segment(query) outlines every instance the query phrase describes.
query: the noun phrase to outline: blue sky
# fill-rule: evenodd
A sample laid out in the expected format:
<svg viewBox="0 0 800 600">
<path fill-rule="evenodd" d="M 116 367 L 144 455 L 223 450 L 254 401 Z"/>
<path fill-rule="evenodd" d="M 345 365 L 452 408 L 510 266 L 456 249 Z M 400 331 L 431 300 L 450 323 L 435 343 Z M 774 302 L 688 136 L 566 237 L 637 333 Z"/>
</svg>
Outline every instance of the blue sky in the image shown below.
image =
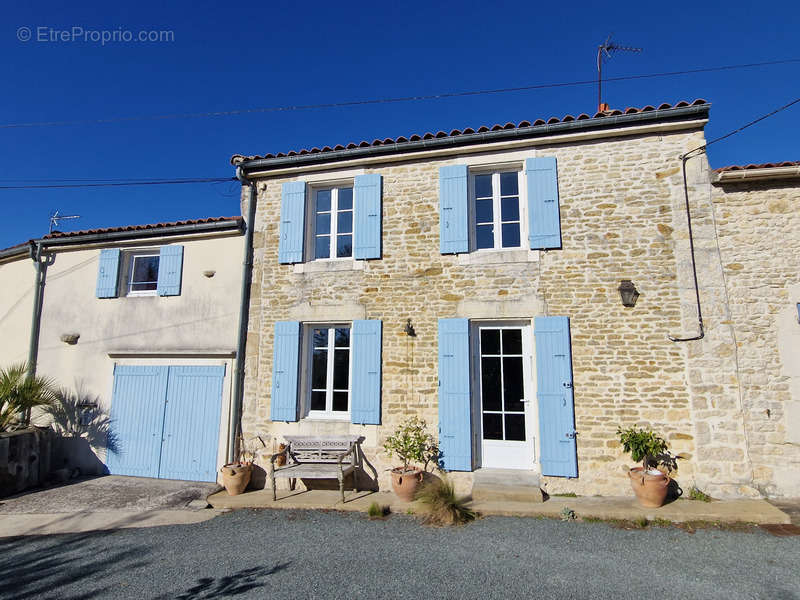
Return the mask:
<svg viewBox="0 0 800 600">
<path fill-rule="evenodd" d="M 455 2 L 333 3 L 299 2 L 220 3 L 197 1 L 189 3 L 6 3 L 0 33 L 1 73 L 0 124 L 204 112 L 355 100 L 594 79 L 596 46 L 612 31 L 617 42 L 645 48 L 641 54 L 618 54 L 605 66 L 605 74 L 610 77 L 800 57 L 797 43 L 800 15 L 795 2 L 760 3 L 738 2 L 607 4 L 595 2 L 554 3 L 546 10 L 540 2 Z M 46 179 L 97 179 L 223 177 L 234 175 L 228 160 L 233 153 L 259 154 L 481 125 L 595 111 L 596 86 L 580 86 L 432 101 L 208 118 L 168 119 L 42 127 L 0 128 L 0 185 Z M 237 185 L 225 184 L 62 190 L 0 190 L 7 217 L 0 222 L 0 248 L 46 233 L 50 211 L 81 215 L 81 220 L 63 223 L 66 230 L 239 214 Z M 707 138 L 718 136 L 799 96 L 800 62 L 787 65 L 605 84 L 605 100 L 615 108 L 703 98 L 713 103 Z M 711 166 L 800 159 L 796 144 L 800 104 L 710 149 Z M 71 31 L 74 26 L 87 31 L 172 31 L 174 42 L 150 43 L 37 41 L 40 28 Z M 29 27 L 34 39 L 19 41 L 19 27 Z"/>
</svg>

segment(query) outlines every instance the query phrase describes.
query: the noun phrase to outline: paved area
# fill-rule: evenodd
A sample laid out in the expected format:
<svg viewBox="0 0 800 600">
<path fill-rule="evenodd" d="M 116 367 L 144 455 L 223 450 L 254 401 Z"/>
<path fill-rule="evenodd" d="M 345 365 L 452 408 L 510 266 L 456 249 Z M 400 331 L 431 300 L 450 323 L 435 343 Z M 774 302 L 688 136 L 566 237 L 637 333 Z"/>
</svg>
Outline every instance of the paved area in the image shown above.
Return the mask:
<svg viewBox="0 0 800 600">
<path fill-rule="evenodd" d="M 776 537 L 756 528 L 746 532 L 706 529 L 689 532 L 674 527 L 627 531 L 602 523 L 561 522 L 557 520 L 489 517 L 460 528 L 439 529 L 422 526 L 411 517 L 396 514 L 385 520 L 369 521 L 364 514 L 314 511 L 236 510 L 200 524 L 58 536 L 41 536 L 0 540 L 0 598 L 113 598 L 117 599 L 300 598 L 554 598 L 635 599 L 644 598 L 697 598 L 710 599 L 799 598 L 800 586 L 796 565 L 800 564 L 800 537 Z"/>
<path fill-rule="evenodd" d="M 0 500 L 0 537 L 70 533 L 124 528 L 196 523 L 213 518 L 219 511 L 204 509 L 206 495 L 220 488 L 215 484 L 114 476 L 107 476 L 81 480 L 55 487 L 32 491 Z"/>
<path fill-rule="evenodd" d="M 571 509 L 581 518 L 591 518 L 608 520 L 663 519 L 675 522 L 704 521 L 729 523 L 738 522 L 764 524 L 790 524 L 790 517 L 778 508 L 763 500 L 742 499 L 738 500 L 703 502 L 680 499 L 657 509 L 640 507 L 633 497 L 579 497 L 575 498 L 551 497 L 546 502 L 538 503 L 483 501 L 470 503 L 471 507 L 485 515 L 557 517 L 565 507 Z M 346 492 L 346 502 L 342 505 L 337 491 L 329 490 L 295 491 L 279 490 L 278 502 L 273 502 L 271 490 L 258 490 L 231 497 L 224 491 L 209 496 L 208 500 L 214 508 L 241 508 L 330 509 L 364 512 L 372 502 L 390 506 L 394 513 L 404 513 L 416 510 L 413 504 L 399 501 L 395 495 L 389 492 Z"/>
</svg>

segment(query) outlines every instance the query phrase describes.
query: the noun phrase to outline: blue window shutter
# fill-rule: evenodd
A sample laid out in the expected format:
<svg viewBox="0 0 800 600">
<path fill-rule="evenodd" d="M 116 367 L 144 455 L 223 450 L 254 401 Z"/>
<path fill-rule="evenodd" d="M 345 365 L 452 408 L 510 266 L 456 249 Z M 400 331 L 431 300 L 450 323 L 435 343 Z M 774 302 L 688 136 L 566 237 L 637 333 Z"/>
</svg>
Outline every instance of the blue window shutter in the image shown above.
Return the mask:
<svg viewBox="0 0 800 600">
<path fill-rule="evenodd" d="M 382 322 L 378 320 L 354 320 L 352 327 L 352 350 L 351 417 L 351 422 L 357 424 L 381 424 L 381 346 Z"/>
<path fill-rule="evenodd" d="M 160 252 L 157 287 L 157 292 L 159 296 L 179 296 L 181 292 L 183 257 L 183 246 L 179 245 L 161 246 Z"/>
<path fill-rule="evenodd" d="M 445 254 L 463 253 L 469 251 L 468 204 L 468 169 L 466 165 L 453 165 L 440 168 L 439 174 L 440 192 L 439 196 L 440 214 L 440 253 Z"/>
<path fill-rule="evenodd" d="M 441 462 L 444 469 L 451 471 L 472 471 L 472 464 L 470 366 L 469 321 L 461 318 L 439 319 L 438 326 L 439 393 L 439 448 L 442 455 Z"/>
<path fill-rule="evenodd" d="M 540 461 L 543 475 L 567 477 L 577 477 L 577 461 L 576 448 L 569 322 L 568 317 L 535 317 L 535 336 L 537 377 L 537 394 L 539 413 L 540 441 Z"/>
<path fill-rule="evenodd" d="M 305 222 L 305 215 L 306 187 L 305 182 L 298 181 L 284 183 L 282 187 L 281 213 L 280 218 L 279 263 L 284 264 L 299 263 L 303 261 Z"/>
<path fill-rule="evenodd" d="M 546 249 L 561 248 L 562 244 L 561 237 L 557 166 L 555 156 L 525 159 L 525 172 L 527 183 L 529 231 L 530 249 Z"/>
<path fill-rule="evenodd" d="M 96 298 L 110 298 L 117 297 L 118 293 L 118 275 L 120 259 L 120 249 L 104 249 L 100 252 L 96 290 Z"/>
<path fill-rule="evenodd" d="M 300 323 L 296 321 L 275 322 L 271 406 L 270 417 L 272 421 L 297 421 L 298 411 L 298 387 L 300 336 Z"/>
<path fill-rule="evenodd" d="M 381 259 L 382 180 L 382 176 L 378 174 L 365 174 L 354 177 L 354 259 Z"/>
</svg>

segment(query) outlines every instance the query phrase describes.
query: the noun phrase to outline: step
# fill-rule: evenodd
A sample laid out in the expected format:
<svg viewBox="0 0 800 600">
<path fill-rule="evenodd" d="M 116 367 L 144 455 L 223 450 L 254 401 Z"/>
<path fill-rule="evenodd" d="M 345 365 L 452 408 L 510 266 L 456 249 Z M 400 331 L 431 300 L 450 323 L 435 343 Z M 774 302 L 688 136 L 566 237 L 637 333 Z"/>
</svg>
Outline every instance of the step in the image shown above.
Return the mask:
<svg viewBox="0 0 800 600">
<path fill-rule="evenodd" d="M 533 471 L 510 469 L 479 469 L 474 472 L 473 485 L 471 495 L 474 502 L 515 502 L 542 503 L 544 499 L 540 485 L 540 474 Z"/>
</svg>

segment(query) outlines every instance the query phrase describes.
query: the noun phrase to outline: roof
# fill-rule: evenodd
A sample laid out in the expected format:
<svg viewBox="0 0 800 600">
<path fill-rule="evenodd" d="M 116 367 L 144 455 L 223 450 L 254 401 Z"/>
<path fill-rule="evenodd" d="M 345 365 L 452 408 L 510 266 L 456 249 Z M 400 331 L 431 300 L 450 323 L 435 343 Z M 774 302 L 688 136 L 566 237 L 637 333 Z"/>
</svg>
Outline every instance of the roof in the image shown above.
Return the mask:
<svg viewBox="0 0 800 600">
<path fill-rule="evenodd" d="M 37 239 L 18 244 L 4 249 L 0 249 L 0 259 L 27 254 L 32 242 L 38 242 L 45 246 L 55 246 L 85 243 L 93 243 L 169 235 L 184 235 L 193 233 L 237 230 L 242 231 L 244 227 L 244 219 L 240 216 L 230 216 L 136 225 L 91 229 L 68 232 L 54 232 Z"/>
<path fill-rule="evenodd" d="M 758 164 L 738 165 L 731 165 L 715 169 L 716 172 L 738 171 L 747 170 L 764 169 L 788 167 L 795 167 L 800 166 L 800 161 L 785 161 L 781 162 L 775 162 Z"/>
<path fill-rule="evenodd" d="M 549 125 L 586 121 L 598 122 L 608 119 L 613 121 L 616 116 L 631 115 L 695 106 L 708 105 L 704 99 L 697 99 L 692 102 L 680 101 L 674 104 L 662 103 L 656 107 L 649 105 L 640 108 L 628 107 L 624 111 L 618 109 L 596 113 L 592 116 L 584 113 L 577 116 L 569 115 L 560 118 L 551 116 L 548 120 L 538 119 L 532 122 L 524 120 L 516 124 L 509 122 L 503 125 L 499 124 L 474 128 L 455 129 L 449 132 L 441 131 L 434 133 L 414 134 L 394 138 L 376 139 L 371 142 L 363 141 L 356 143 L 338 144 L 332 147 L 328 146 L 259 155 L 248 155 L 234 154 L 231 159 L 231 164 L 236 165 L 255 160 L 262 160 L 336 152 L 390 145 L 395 145 L 445 138 L 451 139 L 469 135 L 508 130 L 524 130 Z"/>
</svg>

